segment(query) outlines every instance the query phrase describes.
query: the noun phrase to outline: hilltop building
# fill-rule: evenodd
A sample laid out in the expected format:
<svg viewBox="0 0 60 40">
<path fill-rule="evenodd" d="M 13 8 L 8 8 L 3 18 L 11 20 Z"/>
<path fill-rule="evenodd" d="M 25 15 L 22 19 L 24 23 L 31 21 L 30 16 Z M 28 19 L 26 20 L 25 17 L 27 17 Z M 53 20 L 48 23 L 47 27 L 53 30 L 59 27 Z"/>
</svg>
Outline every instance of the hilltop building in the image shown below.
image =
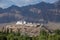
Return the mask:
<svg viewBox="0 0 60 40">
<path fill-rule="evenodd" d="M 30 37 L 34 36 L 38 36 L 40 32 L 41 28 L 42 29 L 48 30 L 47 29 L 43 27 L 43 24 L 37 23 L 28 23 L 25 21 L 17 21 L 16 24 L 8 25 L 7 24 L 5 28 L 4 28 L 7 33 L 8 30 L 9 34 L 11 32 L 20 32 L 22 34 L 20 35 L 25 35 L 26 34 L 30 36 Z"/>
<path fill-rule="evenodd" d="M 17 21 L 16 25 L 22 24 L 26 24 L 26 21 Z"/>
</svg>

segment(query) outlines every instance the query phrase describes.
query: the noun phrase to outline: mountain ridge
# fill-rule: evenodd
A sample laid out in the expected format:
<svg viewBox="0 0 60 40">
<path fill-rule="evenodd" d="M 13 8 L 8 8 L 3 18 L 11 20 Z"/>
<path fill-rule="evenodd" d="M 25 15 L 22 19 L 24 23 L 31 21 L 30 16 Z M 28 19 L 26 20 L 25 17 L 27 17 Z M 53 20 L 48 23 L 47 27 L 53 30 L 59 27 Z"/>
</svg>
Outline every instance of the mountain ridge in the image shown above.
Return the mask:
<svg viewBox="0 0 60 40">
<path fill-rule="evenodd" d="M 8 8 L 4 9 L 0 8 L 0 15 L 3 15 L 1 16 L 0 17 L 0 23 L 9 22 L 21 20 L 25 20 L 29 22 L 40 22 L 38 23 L 42 22 L 43 23 L 46 22 L 50 21 L 55 22 L 60 22 L 60 17 L 59 19 L 60 15 L 60 9 L 59 4 L 58 6 L 57 4 L 58 8 L 54 6 L 56 6 L 57 5 L 53 4 L 48 3 L 43 2 L 36 4 L 27 6 L 19 7 L 15 5 L 13 5 Z M 43 22 L 40 20 L 43 19 L 44 21 Z M 57 12 L 55 11 L 58 10 Z M 56 14 L 57 14 L 57 15 L 56 16 Z"/>
</svg>

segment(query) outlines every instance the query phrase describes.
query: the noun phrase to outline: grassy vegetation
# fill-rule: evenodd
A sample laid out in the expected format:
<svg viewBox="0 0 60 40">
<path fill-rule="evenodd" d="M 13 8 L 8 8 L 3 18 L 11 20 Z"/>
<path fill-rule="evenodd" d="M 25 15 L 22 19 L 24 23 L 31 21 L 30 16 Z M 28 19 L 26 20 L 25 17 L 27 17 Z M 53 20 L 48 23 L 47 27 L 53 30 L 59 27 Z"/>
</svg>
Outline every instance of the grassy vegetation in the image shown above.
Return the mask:
<svg viewBox="0 0 60 40">
<path fill-rule="evenodd" d="M 33 37 L 35 36 L 31 37 L 27 36 L 29 35 L 22 35 L 18 32 L 16 33 L 10 32 L 12 33 L 4 32 L 0 32 L 0 40 L 60 40 L 60 30 L 55 30 L 54 33 L 48 33 L 44 30 L 41 30 L 39 36 Z"/>
</svg>

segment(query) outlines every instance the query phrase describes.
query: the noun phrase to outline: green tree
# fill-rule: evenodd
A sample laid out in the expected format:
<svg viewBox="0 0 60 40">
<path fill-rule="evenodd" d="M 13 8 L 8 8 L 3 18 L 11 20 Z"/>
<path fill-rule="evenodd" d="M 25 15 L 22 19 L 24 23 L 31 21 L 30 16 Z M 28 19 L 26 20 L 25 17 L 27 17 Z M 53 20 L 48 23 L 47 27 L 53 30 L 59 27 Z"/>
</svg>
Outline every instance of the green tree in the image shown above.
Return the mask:
<svg viewBox="0 0 60 40">
<path fill-rule="evenodd" d="M 0 35 L 0 40 L 7 40 L 7 37 L 4 35 Z"/>
<path fill-rule="evenodd" d="M 60 29 L 59 31 L 58 29 L 54 31 L 55 34 L 60 35 Z"/>
<path fill-rule="evenodd" d="M 7 35 L 7 40 L 14 40 L 14 34 L 11 33 Z"/>
<path fill-rule="evenodd" d="M 56 35 L 54 34 L 49 34 L 48 36 L 48 40 L 56 40 Z"/>
<path fill-rule="evenodd" d="M 48 34 L 45 30 L 41 30 L 39 36 L 39 40 L 48 40 Z"/>
</svg>

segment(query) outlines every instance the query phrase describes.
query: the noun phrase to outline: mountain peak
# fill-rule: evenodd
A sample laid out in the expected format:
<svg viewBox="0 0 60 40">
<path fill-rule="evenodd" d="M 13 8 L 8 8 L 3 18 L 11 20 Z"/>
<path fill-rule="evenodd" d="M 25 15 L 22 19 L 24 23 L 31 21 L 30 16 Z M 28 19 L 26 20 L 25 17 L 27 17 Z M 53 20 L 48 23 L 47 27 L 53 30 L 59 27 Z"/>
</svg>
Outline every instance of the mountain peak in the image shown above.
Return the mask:
<svg viewBox="0 0 60 40">
<path fill-rule="evenodd" d="M 45 4 L 47 2 L 41 1 L 43 2 L 39 2 Z"/>
<path fill-rule="evenodd" d="M 38 4 L 36 5 L 43 5 L 50 4 L 43 1 Z"/>
<path fill-rule="evenodd" d="M 10 7 L 17 7 L 19 6 L 13 5 Z"/>
<path fill-rule="evenodd" d="M 21 8 L 15 5 L 13 5 L 8 8 L 7 9 L 11 10 L 12 9 L 14 10 L 17 9 Z"/>
<path fill-rule="evenodd" d="M 60 5 L 60 0 L 57 1 L 56 3 L 55 1 L 55 5 Z"/>
<path fill-rule="evenodd" d="M 1 11 L 3 8 L 0 8 Z"/>
<path fill-rule="evenodd" d="M 13 5 L 8 8 L 15 8 L 19 6 Z"/>
</svg>

